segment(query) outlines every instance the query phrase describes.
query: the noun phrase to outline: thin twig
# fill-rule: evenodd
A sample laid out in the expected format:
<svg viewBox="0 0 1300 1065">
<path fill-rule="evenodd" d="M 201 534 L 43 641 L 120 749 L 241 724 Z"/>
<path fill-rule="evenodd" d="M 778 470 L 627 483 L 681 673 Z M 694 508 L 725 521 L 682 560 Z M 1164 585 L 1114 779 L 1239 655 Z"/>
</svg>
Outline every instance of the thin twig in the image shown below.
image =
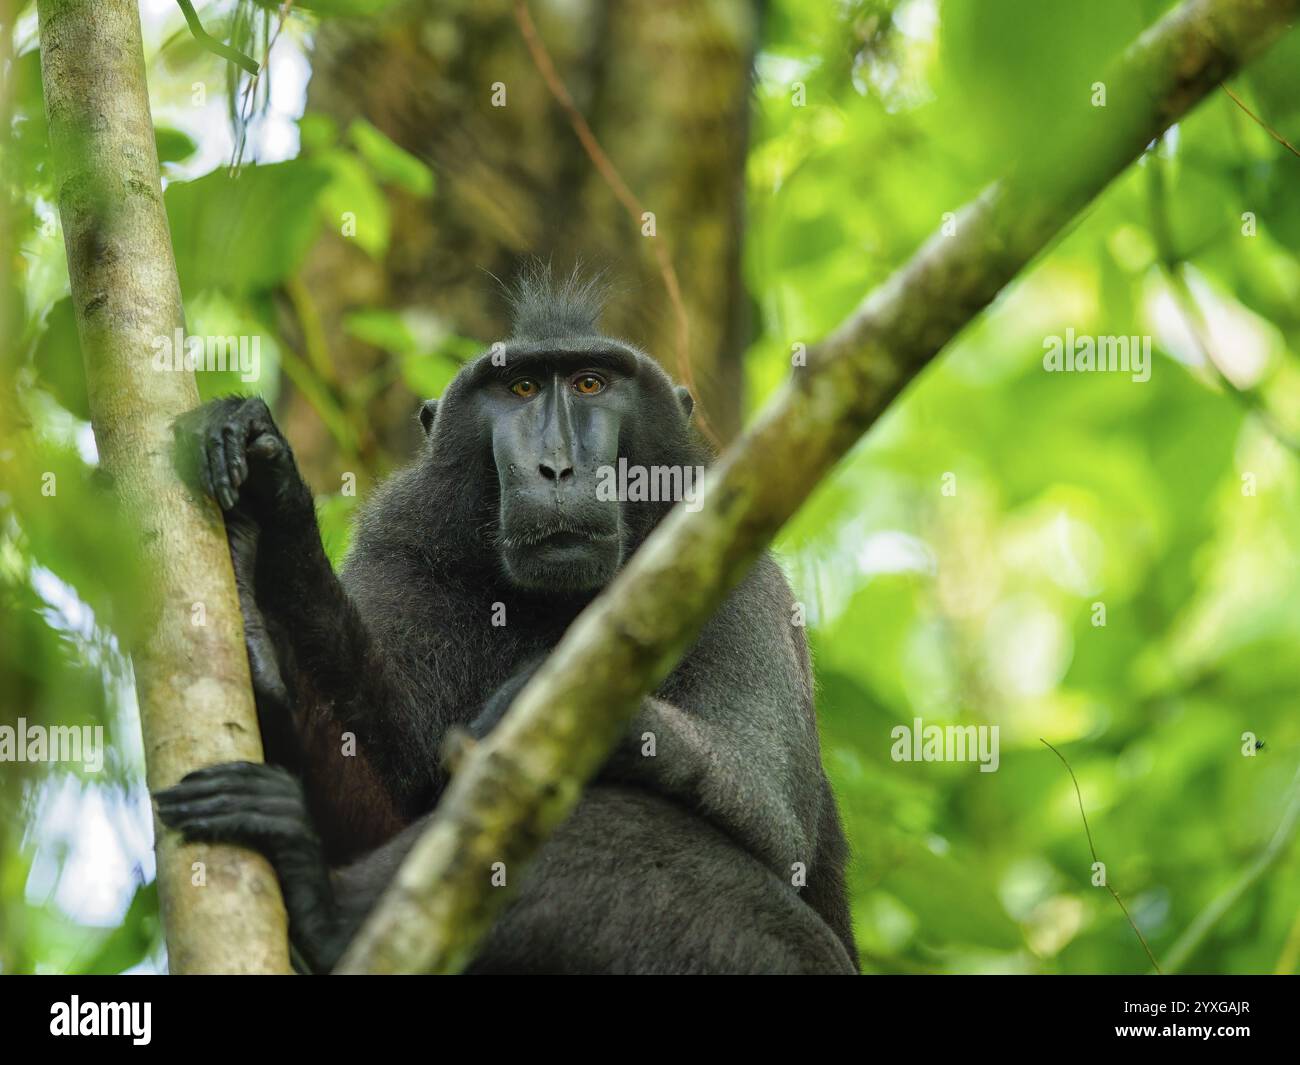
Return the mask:
<svg viewBox="0 0 1300 1065">
<path fill-rule="evenodd" d="M 1062 753 L 1046 740 L 1040 737 L 1040 742 L 1044 743 L 1064 764 L 1072 780 L 1094 864 L 1100 864 L 1086 816 L 1080 788 L 1072 768 Z M 1125 916 L 1141 944 L 1157 973 L 1163 975 L 1163 972 L 1148 944 L 1117 891 L 1110 885 L 1108 875 L 1103 883 Z"/>
<path fill-rule="evenodd" d="M 241 163 L 246 141 L 247 127 L 252 118 L 253 95 L 261 77 L 260 71 L 254 70 L 254 76 L 246 85 L 240 102 L 241 112 L 239 118 L 239 139 L 230 167 L 232 174 Z M 268 36 L 265 48 L 262 69 L 268 71 L 270 54 L 285 24 L 287 18 L 296 0 L 285 0 L 280 9 L 276 29 Z"/>
<path fill-rule="evenodd" d="M 1262 128 L 1277 142 L 1282 145 L 1293 154 L 1300 158 L 1300 151 L 1271 126 L 1249 109 L 1239 97 L 1226 85 L 1220 86 L 1237 106 Z"/>
<path fill-rule="evenodd" d="M 565 112 L 578 140 L 610 189 L 631 216 L 634 226 L 640 227 L 644 209 L 603 149 L 560 77 L 531 17 L 525 0 L 515 0 L 514 9 L 515 18 L 535 66 L 553 96 Z M 677 366 L 683 382 L 692 393 L 698 396 L 689 351 L 689 321 L 682 297 L 679 281 L 666 243 L 655 234 L 652 243 L 667 294 L 675 316 Z M 696 415 L 702 431 L 717 445 L 722 444 L 701 408 Z"/>
<path fill-rule="evenodd" d="M 203 48 L 237 65 L 254 76 L 259 73 L 259 66 L 257 62 L 243 53 L 208 34 L 204 29 L 190 0 L 176 0 L 181 9 L 192 35 Z"/>
</svg>

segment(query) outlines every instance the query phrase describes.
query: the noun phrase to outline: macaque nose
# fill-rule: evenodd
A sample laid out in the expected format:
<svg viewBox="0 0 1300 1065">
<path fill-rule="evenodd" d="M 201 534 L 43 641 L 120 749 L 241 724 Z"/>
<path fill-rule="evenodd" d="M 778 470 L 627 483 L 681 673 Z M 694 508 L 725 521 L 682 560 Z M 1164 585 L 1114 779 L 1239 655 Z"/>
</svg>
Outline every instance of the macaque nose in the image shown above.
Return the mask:
<svg viewBox="0 0 1300 1065">
<path fill-rule="evenodd" d="M 539 471 L 545 480 L 562 481 L 567 478 L 573 477 L 574 473 L 573 466 L 562 460 L 552 462 L 544 461 L 539 464 Z"/>
</svg>

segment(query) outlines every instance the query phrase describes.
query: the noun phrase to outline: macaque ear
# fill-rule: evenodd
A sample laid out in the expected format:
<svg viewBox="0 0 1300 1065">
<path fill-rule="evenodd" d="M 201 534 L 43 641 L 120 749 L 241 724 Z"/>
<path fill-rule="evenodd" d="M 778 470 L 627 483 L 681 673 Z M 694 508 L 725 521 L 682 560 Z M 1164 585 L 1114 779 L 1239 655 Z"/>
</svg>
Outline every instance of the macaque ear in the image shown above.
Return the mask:
<svg viewBox="0 0 1300 1065">
<path fill-rule="evenodd" d="M 689 421 L 692 414 L 695 403 L 694 399 L 689 390 L 684 386 L 677 386 L 674 391 L 685 415 Z"/>
<path fill-rule="evenodd" d="M 426 435 L 430 432 L 437 410 L 437 399 L 431 399 L 424 402 L 421 406 L 419 416 L 422 426 Z"/>
</svg>

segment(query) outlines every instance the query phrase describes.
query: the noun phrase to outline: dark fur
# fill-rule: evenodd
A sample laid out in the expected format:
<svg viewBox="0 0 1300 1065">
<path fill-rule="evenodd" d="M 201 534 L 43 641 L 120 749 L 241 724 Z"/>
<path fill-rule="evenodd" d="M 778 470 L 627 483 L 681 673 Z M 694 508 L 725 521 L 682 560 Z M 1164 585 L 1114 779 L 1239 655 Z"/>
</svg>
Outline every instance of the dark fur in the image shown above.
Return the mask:
<svg viewBox="0 0 1300 1065">
<path fill-rule="evenodd" d="M 575 337 L 596 337 L 600 335 L 598 323 L 608 291 L 599 275 L 585 276 L 576 270 L 558 284 L 553 283 L 550 267 L 534 261 L 522 271 L 515 283 L 505 293 L 512 314 L 512 332 L 515 338 L 550 339 L 571 339 Z"/>
<path fill-rule="evenodd" d="M 421 413 L 429 436 L 422 456 L 388 481 L 361 515 L 353 551 L 336 579 L 321 548 L 310 494 L 260 400 L 222 400 L 195 413 L 184 436 L 199 439 L 201 478 L 226 509 L 269 759 L 294 771 L 239 764 L 205 770 L 159 796 L 160 815 L 191 838 L 240 841 L 269 855 L 284 886 L 294 942 L 317 971 L 330 968 L 421 829 L 446 782 L 441 750 L 452 729 L 488 730 L 597 588 L 530 586 L 504 557 L 516 489 L 492 449 L 530 447 L 527 435 L 503 436 L 492 380 L 500 373 L 483 358 L 461 372 L 441 400 Z M 645 700 L 626 741 L 524 877 L 517 896 L 480 949 L 473 972 L 851 972 L 856 961 L 844 882 L 846 846 L 819 752 L 808 657 L 802 630 L 791 625 L 791 593 L 774 562 L 765 555 L 720 609 L 656 695 Z M 552 293 L 544 276 L 528 278 L 515 296 L 516 330 L 506 347 L 508 365 L 580 366 L 600 355 L 631 369 L 609 404 L 610 418 L 573 431 L 595 441 L 616 422 L 617 453 L 645 466 L 703 464 L 706 455 L 688 426 L 689 402 L 646 355 L 597 334 L 598 292 L 574 277 Z M 620 564 L 666 513 L 667 504 L 615 504 Z M 614 520 L 577 493 L 555 510 L 562 525 Z M 513 550 L 527 563 L 529 530 L 552 519 L 530 516 Z M 341 736 L 357 735 L 357 757 L 340 757 Z M 641 757 L 641 735 L 655 733 L 657 757 Z M 585 476 L 580 439 L 571 448 L 577 482 Z M 807 887 L 790 886 L 795 862 L 807 866 Z M 507 626 L 490 625 L 494 603 L 505 603 Z"/>
</svg>

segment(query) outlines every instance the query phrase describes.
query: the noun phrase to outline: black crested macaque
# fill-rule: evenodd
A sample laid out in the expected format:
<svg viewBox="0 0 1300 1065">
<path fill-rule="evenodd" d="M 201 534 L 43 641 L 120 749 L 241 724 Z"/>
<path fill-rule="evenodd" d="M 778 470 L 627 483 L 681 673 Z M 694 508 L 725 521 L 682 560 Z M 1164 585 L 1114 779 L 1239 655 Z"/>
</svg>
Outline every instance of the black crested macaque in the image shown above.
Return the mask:
<svg viewBox="0 0 1300 1065">
<path fill-rule="evenodd" d="M 211 402 L 182 420 L 180 440 L 199 481 L 225 510 L 269 766 L 240 763 L 205 768 L 157 795 L 159 816 L 188 839 L 239 843 L 265 854 L 276 868 L 286 899 L 293 943 L 312 971 L 330 970 L 419 834 L 447 781 L 442 749 L 451 729 L 485 735 L 583 606 L 607 583 L 673 504 L 602 499 L 595 489 L 601 467 L 685 468 L 706 464 L 709 456 L 689 425 L 693 401 L 646 354 L 598 332 L 599 292 L 575 276 L 554 287 L 540 269 L 524 277 L 514 293 L 512 338 L 462 368 L 443 396 L 420 409 L 427 440 L 419 458 L 384 484 L 361 514 L 352 551 L 336 577 L 323 550 L 310 491 L 262 400 L 233 398 Z M 640 710 L 623 744 L 521 880 L 517 895 L 480 948 L 470 972 L 561 973 L 853 973 L 857 963 L 845 886 L 846 843 L 820 754 L 804 630 L 792 624 L 792 594 L 774 561 L 765 555 L 719 609 L 687 656 Z M 654 756 L 642 756 L 645 733 L 654 735 Z"/>
</svg>

